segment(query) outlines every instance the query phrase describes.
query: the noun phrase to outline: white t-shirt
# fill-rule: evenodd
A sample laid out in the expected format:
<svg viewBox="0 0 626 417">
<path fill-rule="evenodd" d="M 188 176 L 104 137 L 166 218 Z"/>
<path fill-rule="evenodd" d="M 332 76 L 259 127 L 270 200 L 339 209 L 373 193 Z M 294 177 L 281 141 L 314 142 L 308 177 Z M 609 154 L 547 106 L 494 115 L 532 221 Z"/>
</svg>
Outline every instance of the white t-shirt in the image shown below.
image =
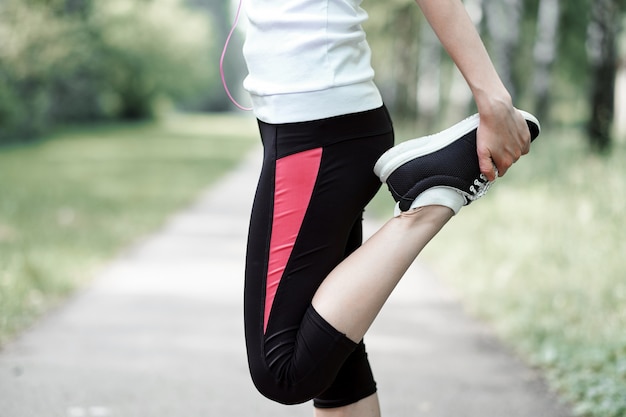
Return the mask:
<svg viewBox="0 0 626 417">
<path fill-rule="evenodd" d="M 382 98 L 373 82 L 374 72 L 371 66 L 371 53 L 361 24 L 367 19 L 367 14 L 360 6 L 361 0 L 248 0 L 247 11 L 249 23 L 243 50 L 249 73 L 244 82 L 244 86 L 251 96 L 256 117 L 268 123 L 287 123 L 313 120 L 374 109 L 382 105 Z"/>
</svg>

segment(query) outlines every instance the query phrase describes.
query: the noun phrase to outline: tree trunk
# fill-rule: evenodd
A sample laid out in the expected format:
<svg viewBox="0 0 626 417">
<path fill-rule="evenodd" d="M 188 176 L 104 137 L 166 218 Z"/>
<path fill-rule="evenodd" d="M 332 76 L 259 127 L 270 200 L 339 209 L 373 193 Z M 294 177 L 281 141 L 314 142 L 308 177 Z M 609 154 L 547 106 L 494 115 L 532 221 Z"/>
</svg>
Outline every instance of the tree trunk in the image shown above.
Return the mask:
<svg viewBox="0 0 626 417">
<path fill-rule="evenodd" d="M 537 19 L 537 34 L 533 54 L 535 67 L 533 83 L 533 88 L 535 103 L 535 112 L 544 120 L 549 120 L 550 96 L 551 74 L 551 70 L 556 58 L 557 44 L 557 38 L 559 27 L 559 21 L 560 7 L 559 0 L 540 0 Z"/>
<path fill-rule="evenodd" d="M 488 33 L 492 42 L 490 51 L 499 74 L 503 82 L 515 101 L 516 93 L 513 70 L 515 65 L 520 32 L 520 23 L 522 11 L 522 0 L 487 0 L 484 2 Z"/>
<path fill-rule="evenodd" d="M 69 15 L 78 15 L 82 17 L 80 18 L 86 19 L 90 16 L 92 11 L 93 5 L 93 0 L 65 0 L 65 13 Z"/>
<path fill-rule="evenodd" d="M 213 50 L 206 53 L 213 53 L 217 52 L 216 59 L 218 59 L 234 21 L 233 4 L 232 0 L 185 0 L 186 4 L 199 12 L 208 14 L 214 27 L 212 43 Z M 245 63 L 241 53 L 243 40 L 239 33 L 235 31 L 228 47 L 228 52 L 224 61 L 224 72 L 226 76 L 227 85 L 237 100 L 240 100 L 239 96 L 242 91 L 242 81 L 245 76 Z M 196 103 L 190 103 L 186 110 L 199 111 L 225 111 L 235 109 L 224 90 L 222 84 L 219 82 L 214 84 L 200 97 Z M 242 101 L 246 105 L 245 97 Z"/>
<path fill-rule="evenodd" d="M 391 17 L 389 28 L 393 42 L 392 64 L 393 68 L 392 76 L 393 80 L 392 102 L 391 107 L 395 115 L 403 119 L 414 119 L 416 115 L 417 91 L 417 61 L 418 57 L 417 42 L 420 24 L 418 20 L 419 16 L 414 9 L 415 5 L 409 3 L 395 9 Z"/>
<path fill-rule="evenodd" d="M 417 108 L 420 121 L 425 130 L 432 130 L 437 122 L 438 116 L 440 112 L 441 78 L 441 67 L 442 47 L 437 37 L 429 25 L 423 25 L 420 36 L 417 93 Z"/>
<path fill-rule="evenodd" d="M 591 80 L 590 101 L 591 113 L 587 128 L 591 147 L 600 152 L 608 150 L 611 144 L 611 123 L 614 115 L 615 81 L 617 66 L 617 54 L 616 41 L 618 33 L 620 13 L 619 0 L 593 0 L 591 8 L 591 18 L 587 35 L 588 53 L 591 69 Z"/>
</svg>

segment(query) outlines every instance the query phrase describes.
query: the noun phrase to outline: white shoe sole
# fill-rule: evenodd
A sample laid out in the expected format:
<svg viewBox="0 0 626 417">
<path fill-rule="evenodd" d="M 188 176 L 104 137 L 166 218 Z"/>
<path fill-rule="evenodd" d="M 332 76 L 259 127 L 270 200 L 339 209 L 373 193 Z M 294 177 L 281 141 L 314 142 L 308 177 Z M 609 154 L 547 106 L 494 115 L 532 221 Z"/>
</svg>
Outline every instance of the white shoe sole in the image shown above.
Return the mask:
<svg viewBox="0 0 626 417">
<path fill-rule="evenodd" d="M 480 119 L 479 114 L 475 114 L 448 128 L 438 133 L 414 139 L 408 140 L 393 147 L 386 152 L 379 158 L 374 167 L 374 172 L 380 179 L 384 184 L 388 178 L 394 171 L 405 163 L 416 158 L 435 152 L 452 143 L 478 127 Z M 532 122 L 539 128 L 540 125 L 536 117 L 529 113 L 522 110 L 518 110 L 526 120 Z"/>
</svg>

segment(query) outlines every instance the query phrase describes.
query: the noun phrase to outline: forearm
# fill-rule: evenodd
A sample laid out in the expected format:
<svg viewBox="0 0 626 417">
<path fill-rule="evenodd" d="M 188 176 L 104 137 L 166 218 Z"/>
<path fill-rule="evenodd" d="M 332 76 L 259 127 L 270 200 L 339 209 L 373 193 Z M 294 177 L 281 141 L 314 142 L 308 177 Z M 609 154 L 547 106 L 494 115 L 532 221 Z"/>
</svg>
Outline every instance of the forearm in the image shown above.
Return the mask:
<svg viewBox="0 0 626 417">
<path fill-rule="evenodd" d="M 480 125 L 477 132 L 477 150 L 481 172 L 491 181 L 495 180 L 497 171 L 503 176 L 510 166 L 529 150 L 530 138 L 529 130 L 523 117 L 513 106 L 511 97 L 497 73 L 482 41 L 461 0 L 416 0 L 440 41 L 463 75 L 472 92 L 480 114 Z"/>
<path fill-rule="evenodd" d="M 478 108 L 479 112 L 486 116 L 493 112 L 495 107 L 511 105 L 511 98 L 497 73 L 482 41 L 462 2 L 458 0 L 415 0 L 438 37 L 441 43 L 463 75 L 472 92 Z"/>
</svg>

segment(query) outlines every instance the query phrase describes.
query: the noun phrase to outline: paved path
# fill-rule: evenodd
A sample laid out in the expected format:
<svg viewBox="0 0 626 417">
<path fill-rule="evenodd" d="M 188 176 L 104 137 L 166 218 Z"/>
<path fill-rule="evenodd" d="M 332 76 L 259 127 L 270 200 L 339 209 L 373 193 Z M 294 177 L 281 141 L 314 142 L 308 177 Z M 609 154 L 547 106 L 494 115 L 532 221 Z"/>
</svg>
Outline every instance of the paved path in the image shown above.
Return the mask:
<svg viewBox="0 0 626 417">
<path fill-rule="evenodd" d="M 288 407 L 271 403 L 256 393 L 248 377 L 243 345 L 241 295 L 247 219 L 258 165 L 258 154 L 253 154 L 241 167 L 203 195 L 196 204 L 171 218 L 166 225 L 112 262 L 91 285 L 0 352 L 0 417 L 225 417 L 291 417 L 312 416 L 310 404 Z M 482 325 L 466 317 L 459 306 L 427 269 L 416 264 L 404 279 L 366 338 L 378 383 L 385 417 L 425 416 L 442 417 L 565 417 L 570 415 L 547 390 L 540 377 L 509 354 Z"/>
</svg>

